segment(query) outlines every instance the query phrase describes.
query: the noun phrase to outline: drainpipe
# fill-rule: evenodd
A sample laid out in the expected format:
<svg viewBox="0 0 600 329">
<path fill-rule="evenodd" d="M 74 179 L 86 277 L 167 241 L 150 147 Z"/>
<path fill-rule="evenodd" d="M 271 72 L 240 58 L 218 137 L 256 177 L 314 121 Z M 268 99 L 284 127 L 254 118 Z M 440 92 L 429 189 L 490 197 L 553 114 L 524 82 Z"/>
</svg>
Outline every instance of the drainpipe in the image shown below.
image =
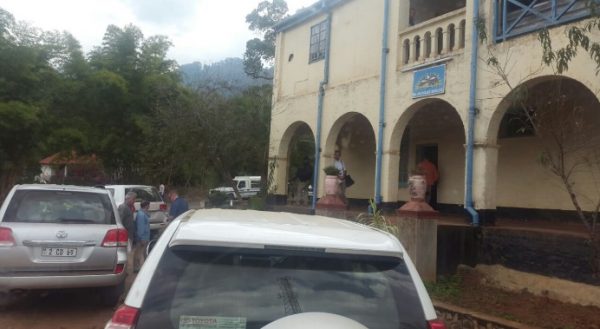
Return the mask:
<svg viewBox="0 0 600 329">
<path fill-rule="evenodd" d="M 317 123 L 316 131 L 315 152 L 315 156 L 313 174 L 313 187 L 312 210 L 315 211 L 318 197 L 318 185 L 320 165 L 321 145 L 321 135 L 322 125 L 323 107 L 325 92 L 325 87 L 329 81 L 330 46 L 331 34 L 331 25 L 332 15 L 330 10 L 327 15 L 327 43 L 324 61 L 324 77 L 319 86 L 318 102 Z M 323 2 L 323 7 L 327 6 L 324 0 Z"/>
<path fill-rule="evenodd" d="M 383 142 L 385 123 L 385 103 L 386 91 L 387 69 L 387 61 L 389 52 L 388 41 L 389 17 L 390 0 L 384 0 L 384 20 L 382 40 L 381 65 L 380 80 L 380 100 L 378 134 L 376 161 L 375 194 L 375 203 L 379 206 L 382 202 L 381 187 L 382 165 Z"/>
<path fill-rule="evenodd" d="M 473 13 L 473 21 L 472 32 L 470 85 L 469 102 L 468 125 L 466 160 L 466 185 L 465 208 L 471 216 L 473 226 L 480 226 L 479 215 L 473 206 L 473 164 L 475 119 L 476 113 L 475 103 L 477 79 L 478 49 L 478 34 L 477 27 L 479 19 L 479 0 L 474 0 Z"/>
</svg>

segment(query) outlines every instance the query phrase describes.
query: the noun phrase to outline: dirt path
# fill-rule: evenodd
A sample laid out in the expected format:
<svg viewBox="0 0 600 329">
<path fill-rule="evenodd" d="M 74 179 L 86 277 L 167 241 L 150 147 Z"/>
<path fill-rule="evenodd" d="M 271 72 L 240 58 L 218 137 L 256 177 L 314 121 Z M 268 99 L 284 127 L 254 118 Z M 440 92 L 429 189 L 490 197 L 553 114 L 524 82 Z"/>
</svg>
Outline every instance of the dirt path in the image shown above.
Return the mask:
<svg viewBox="0 0 600 329">
<path fill-rule="evenodd" d="M 535 296 L 528 292 L 514 293 L 489 287 L 482 284 L 482 278 L 476 272 L 468 271 L 463 271 L 457 279 L 442 285 L 437 294 L 433 292 L 432 297 L 438 300 L 479 312 L 542 328 L 600 329 L 600 308 L 589 306 L 583 306 L 565 303 L 547 298 Z"/>
<path fill-rule="evenodd" d="M 100 306 L 99 302 L 96 300 L 94 291 L 86 290 L 79 290 L 75 291 L 67 291 L 55 292 L 41 295 L 34 293 L 18 297 L 4 309 L 0 311 L 0 328 L 7 329 L 102 329 L 114 311 L 113 307 Z"/>
</svg>

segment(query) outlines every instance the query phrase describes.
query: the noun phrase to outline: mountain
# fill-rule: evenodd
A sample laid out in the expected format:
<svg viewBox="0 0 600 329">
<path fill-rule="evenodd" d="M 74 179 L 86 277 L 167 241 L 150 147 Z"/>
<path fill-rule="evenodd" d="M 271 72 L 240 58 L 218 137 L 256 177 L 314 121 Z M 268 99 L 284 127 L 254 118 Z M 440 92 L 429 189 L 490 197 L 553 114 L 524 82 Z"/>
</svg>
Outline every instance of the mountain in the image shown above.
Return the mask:
<svg viewBox="0 0 600 329">
<path fill-rule="evenodd" d="M 205 87 L 223 87 L 230 90 L 233 93 L 239 92 L 249 87 L 267 84 L 271 84 L 271 81 L 263 79 L 254 79 L 246 74 L 244 70 L 243 60 L 240 58 L 228 58 L 221 61 L 210 64 L 203 64 L 199 62 L 195 62 L 188 64 L 180 65 L 180 72 L 184 83 L 192 88 Z"/>
</svg>

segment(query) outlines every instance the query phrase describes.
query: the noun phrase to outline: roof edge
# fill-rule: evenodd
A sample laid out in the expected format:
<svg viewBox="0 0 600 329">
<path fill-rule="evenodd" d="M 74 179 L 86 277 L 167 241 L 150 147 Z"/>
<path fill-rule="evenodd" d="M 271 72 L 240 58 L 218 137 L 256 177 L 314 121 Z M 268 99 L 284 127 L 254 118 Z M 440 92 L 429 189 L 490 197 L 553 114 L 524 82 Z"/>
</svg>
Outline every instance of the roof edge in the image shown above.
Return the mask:
<svg viewBox="0 0 600 329">
<path fill-rule="evenodd" d="M 338 6 L 350 0 L 319 0 L 319 1 L 308 7 L 301 9 L 291 16 L 286 18 L 282 21 L 276 24 L 274 27 L 275 32 L 278 33 L 284 32 L 303 23 L 332 9 L 337 6 Z"/>
</svg>

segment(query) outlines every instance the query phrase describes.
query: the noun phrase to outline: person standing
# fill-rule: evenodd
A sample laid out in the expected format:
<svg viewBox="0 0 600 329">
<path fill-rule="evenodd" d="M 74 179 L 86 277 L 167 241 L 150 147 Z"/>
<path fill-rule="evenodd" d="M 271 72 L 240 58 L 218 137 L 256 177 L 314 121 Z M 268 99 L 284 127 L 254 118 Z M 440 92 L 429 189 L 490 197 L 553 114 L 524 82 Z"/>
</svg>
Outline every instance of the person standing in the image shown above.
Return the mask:
<svg viewBox="0 0 600 329">
<path fill-rule="evenodd" d="M 164 196 L 165 190 L 165 185 L 161 183 L 159 186 L 159 193 L 161 197 L 162 200 L 163 198 L 163 202 L 164 200 L 165 194 Z"/>
<path fill-rule="evenodd" d="M 177 190 L 173 189 L 169 194 L 171 203 L 171 207 L 169 211 L 168 221 L 170 222 L 171 221 L 179 216 L 189 210 L 189 207 L 187 202 L 184 198 L 180 197 Z"/>
<path fill-rule="evenodd" d="M 147 246 L 150 239 L 150 227 L 148 211 L 150 203 L 144 200 L 140 205 L 140 209 L 137 213 L 135 222 L 136 224 L 136 240 L 134 254 L 134 272 L 138 272 L 140 268 L 143 264 L 145 260 L 145 250 Z"/>
<path fill-rule="evenodd" d="M 334 153 L 334 166 L 338 171 L 338 180 L 340 187 L 340 196 L 345 203 L 347 203 L 346 194 L 345 196 L 346 188 L 345 177 L 347 172 L 344 161 L 342 160 L 341 159 L 341 151 L 337 149 Z"/>
<path fill-rule="evenodd" d="M 129 242 L 132 247 L 135 240 L 135 231 L 136 229 L 134 220 L 135 206 L 135 201 L 137 196 L 135 192 L 128 192 L 125 196 L 125 201 L 118 208 L 119 215 L 122 223 L 128 233 Z"/>
<path fill-rule="evenodd" d="M 433 192 L 435 192 L 435 187 L 439 178 L 439 174 L 436 166 L 425 156 L 422 161 L 418 164 L 417 168 L 425 177 L 427 188 L 426 198 L 426 202 L 431 205 L 432 197 Z"/>
</svg>

